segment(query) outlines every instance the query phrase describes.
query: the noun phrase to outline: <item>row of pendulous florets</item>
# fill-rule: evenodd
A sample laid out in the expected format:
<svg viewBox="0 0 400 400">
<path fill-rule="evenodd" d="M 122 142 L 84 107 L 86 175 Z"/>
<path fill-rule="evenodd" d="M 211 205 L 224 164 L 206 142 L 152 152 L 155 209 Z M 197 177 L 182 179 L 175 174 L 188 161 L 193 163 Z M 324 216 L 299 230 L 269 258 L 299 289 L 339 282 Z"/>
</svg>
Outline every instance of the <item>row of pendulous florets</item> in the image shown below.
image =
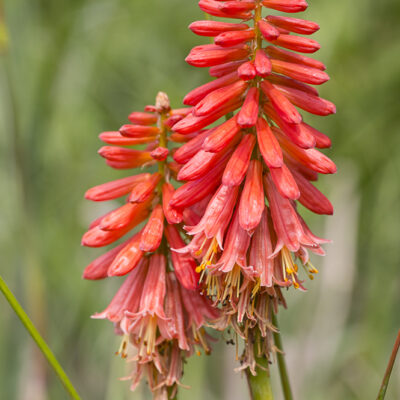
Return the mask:
<svg viewBox="0 0 400 400">
<path fill-rule="evenodd" d="M 99 137 L 107 144 L 98 151 L 112 168 L 125 169 L 150 167 L 151 172 L 137 174 L 92 188 L 85 197 L 96 202 L 128 196 L 125 204 L 94 221 L 83 238 L 83 245 L 94 247 L 105 246 L 116 241 L 134 230 L 134 235 L 94 261 L 85 269 L 84 278 L 91 279 L 128 275 L 107 310 L 93 317 L 110 319 L 115 325 L 117 332 L 125 336 L 119 352 L 136 362 L 132 376 L 134 388 L 144 371 L 156 398 L 173 398 L 183 371 L 183 362 L 199 345 L 209 354 L 209 337 L 204 328 L 208 324 L 221 331 L 230 326 L 246 343 L 240 364 L 255 374 L 257 357 L 269 357 L 271 350 L 272 314 L 277 312 L 279 304 L 286 305 L 281 289 L 291 287 L 305 289 L 298 265 L 302 266 L 307 277 L 317 272 L 310 262 L 308 253 L 325 254 L 320 244 L 329 242 L 314 235 L 299 214 L 298 203 L 317 214 L 333 214 L 332 204 L 313 184 L 320 174 L 336 173 L 335 164 L 317 149 L 330 148 L 329 138 L 303 121 L 299 109 L 321 116 L 335 113 L 335 105 L 319 96 L 313 85 L 320 85 L 329 79 L 321 62 L 299 53 L 313 53 L 319 49 L 319 43 L 301 35 L 309 35 L 320 29 L 316 23 L 286 16 L 262 15 L 265 9 L 289 13 L 303 12 L 308 4 L 303 0 L 225 1 L 201 0 L 198 5 L 206 13 L 216 17 L 241 20 L 237 23 L 208 20 L 195 22 L 189 26 L 195 34 L 214 38 L 214 43 L 194 47 L 186 60 L 190 65 L 209 68 L 210 76 L 217 78 L 191 91 L 184 99 L 185 109 L 171 109 L 167 95 L 159 92 L 155 106 L 147 106 L 144 112 L 133 112 L 129 117 L 131 124 L 123 125 L 118 132 L 103 132 Z M 130 149 L 135 145 L 146 145 L 144 150 Z M 175 190 L 172 180 L 184 183 Z"/>
</svg>

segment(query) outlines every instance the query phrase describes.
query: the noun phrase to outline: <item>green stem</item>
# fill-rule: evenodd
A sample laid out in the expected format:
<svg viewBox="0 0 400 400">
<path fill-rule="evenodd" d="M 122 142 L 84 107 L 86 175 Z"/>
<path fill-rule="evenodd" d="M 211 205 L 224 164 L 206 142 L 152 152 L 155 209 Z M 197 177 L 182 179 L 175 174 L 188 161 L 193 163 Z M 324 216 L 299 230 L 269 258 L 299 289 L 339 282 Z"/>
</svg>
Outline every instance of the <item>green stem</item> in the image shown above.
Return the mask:
<svg viewBox="0 0 400 400">
<path fill-rule="evenodd" d="M 68 392 L 72 399 L 80 400 L 80 397 L 70 381 L 68 377 L 51 350 L 47 344 L 41 336 L 32 322 L 7 285 L 0 274 L 0 290 L 3 294 L 10 305 L 37 345 L 59 378 L 67 392 Z"/>
<path fill-rule="evenodd" d="M 378 400 L 383 400 L 385 397 L 390 378 L 393 368 L 397 355 L 400 345 L 400 330 L 399 330 L 395 344 L 393 348 L 389 362 L 383 379 L 377 399 Z"/>
<path fill-rule="evenodd" d="M 279 330 L 273 334 L 275 345 L 278 348 L 277 355 L 278 366 L 284 397 L 285 400 L 293 400 L 293 397 L 288 375 L 285 359 L 283 351 L 283 346 L 278 324 L 277 318 L 275 314 L 276 313 L 272 313 L 272 322 L 274 326 Z"/>
<path fill-rule="evenodd" d="M 173 397 L 172 398 L 173 389 L 174 391 L 173 387 L 168 387 L 168 399 L 171 400 L 178 400 L 178 396 L 177 392 L 179 391 L 175 390 L 175 393 Z"/>
<path fill-rule="evenodd" d="M 252 375 L 248 368 L 246 374 L 250 392 L 251 400 L 273 400 L 273 395 L 272 391 L 269 371 L 268 366 L 268 360 L 265 358 L 256 358 L 257 364 L 261 366 L 256 368 L 256 376 Z"/>
</svg>

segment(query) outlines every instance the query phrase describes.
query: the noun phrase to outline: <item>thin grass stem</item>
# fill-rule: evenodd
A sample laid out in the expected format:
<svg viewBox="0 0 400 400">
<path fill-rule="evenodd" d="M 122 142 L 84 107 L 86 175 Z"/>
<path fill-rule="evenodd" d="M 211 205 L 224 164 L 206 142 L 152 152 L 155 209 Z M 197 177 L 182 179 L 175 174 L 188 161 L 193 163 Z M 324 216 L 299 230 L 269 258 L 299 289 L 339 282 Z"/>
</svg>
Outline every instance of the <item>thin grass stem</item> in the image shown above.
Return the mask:
<svg viewBox="0 0 400 400">
<path fill-rule="evenodd" d="M 385 397 L 389 382 L 390 378 L 394 365 L 399 350 L 400 344 L 400 331 L 399 329 L 396 341 L 394 345 L 384 377 L 378 395 L 377 400 L 383 400 Z"/>
<path fill-rule="evenodd" d="M 0 291 L 1 291 L 11 307 L 35 342 L 40 350 L 43 354 L 67 391 L 72 399 L 76 400 L 80 400 L 80 397 L 63 369 L 53 353 L 32 322 L 14 295 L 0 275 Z"/>
</svg>

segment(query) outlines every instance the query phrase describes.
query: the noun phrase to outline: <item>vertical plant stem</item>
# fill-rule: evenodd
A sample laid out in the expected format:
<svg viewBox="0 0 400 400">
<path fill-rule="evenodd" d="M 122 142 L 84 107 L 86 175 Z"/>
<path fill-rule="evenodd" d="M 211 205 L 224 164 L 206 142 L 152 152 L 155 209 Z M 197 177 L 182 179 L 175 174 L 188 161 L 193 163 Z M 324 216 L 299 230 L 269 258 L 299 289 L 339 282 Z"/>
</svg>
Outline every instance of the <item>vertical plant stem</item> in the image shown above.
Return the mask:
<svg viewBox="0 0 400 400">
<path fill-rule="evenodd" d="M 8 287 L 0 274 L 0 290 L 3 294 L 8 302 L 39 348 L 60 380 L 64 387 L 71 397 L 73 399 L 80 400 L 79 395 L 53 353 L 47 344 L 41 336 L 32 322 L 9 288 Z"/>
<path fill-rule="evenodd" d="M 285 400 L 293 400 L 293 397 L 288 375 L 286 364 L 285 357 L 283 353 L 283 346 L 278 324 L 277 318 L 275 314 L 276 313 L 272 313 L 272 322 L 274 326 L 279 330 L 273 333 L 274 341 L 276 346 L 278 350 L 277 355 L 278 366 L 282 388 Z"/>
<path fill-rule="evenodd" d="M 172 387 L 169 387 L 168 390 L 168 399 L 171 400 L 178 400 L 178 396 L 177 391 L 176 389 L 174 394 L 173 395 L 173 391 Z"/>
<path fill-rule="evenodd" d="M 269 370 L 268 365 L 268 360 L 265 358 L 257 358 L 256 361 L 259 366 L 261 367 L 257 367 L 256 370 L 257 375 L 253 376 L 247 368 L 246 375 L 250 392 L 251 400 L 273 400 L 273 395 L 271 386 Z"/>
<path fill-rule="evenodd" d="M 400 331 L 399 329 L 396 341 L 392 351 L 386 371 L 378 395 L 377 400 L 383 400 L 385 397 L 390 378 L 394 365 L 399 350 L 400 344 Z"/>
</svg>

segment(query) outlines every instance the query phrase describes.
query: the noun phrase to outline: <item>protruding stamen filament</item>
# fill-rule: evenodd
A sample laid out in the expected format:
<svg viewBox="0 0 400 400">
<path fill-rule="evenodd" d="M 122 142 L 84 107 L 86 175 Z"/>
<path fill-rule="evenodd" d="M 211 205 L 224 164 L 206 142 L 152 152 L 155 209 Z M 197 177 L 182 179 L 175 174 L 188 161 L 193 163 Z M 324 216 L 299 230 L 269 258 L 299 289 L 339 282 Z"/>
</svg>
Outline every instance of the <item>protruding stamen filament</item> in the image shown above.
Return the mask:
<svg viewBox="0 0 400 400">
<path fill-rule="evenodd" d="M 289 281 L 290 280 L 292 281 L 293 285 L 296 289 L 300 287 L 299 283 L 297 281 L 297 275 L 298 267 L 296 263 L 294 261 L 291 254 L 287 248 L 283 247 L 281 251 L 282 262 L 282 266 L 283 274 L 285 282 Z"/>
<path fill-rule="evenodd" d="M 216 255 L 218 251 L 218 243 L 216 239 L 217 238 L 213 238 L 207 251 L 200 265 L 196 268 L 196 272 L 200 273 L 202 271 L 207 267 L 213 264 L 214 260 L 214 258 Z M 204 245 L 203 243 L 202 248 Z"/>
<path fill-rule="evenodd" d="M 310 280 L 313 280 L 314 278 L 313 274 L 318 274 L 319 272 L 313 265 L 309 260 L 306 264 L 302 264 L 303 267 L 306 273 Z"/>
<path fill-rule="evenodd" d="M 121 342 L 120 346 L 118 350 L 115 354 L 116 355 L 120 355 L 123 359 L 127 358 L 128 352 L 129 339 L 129 335 L 124 335 Z"/>
</svg>

